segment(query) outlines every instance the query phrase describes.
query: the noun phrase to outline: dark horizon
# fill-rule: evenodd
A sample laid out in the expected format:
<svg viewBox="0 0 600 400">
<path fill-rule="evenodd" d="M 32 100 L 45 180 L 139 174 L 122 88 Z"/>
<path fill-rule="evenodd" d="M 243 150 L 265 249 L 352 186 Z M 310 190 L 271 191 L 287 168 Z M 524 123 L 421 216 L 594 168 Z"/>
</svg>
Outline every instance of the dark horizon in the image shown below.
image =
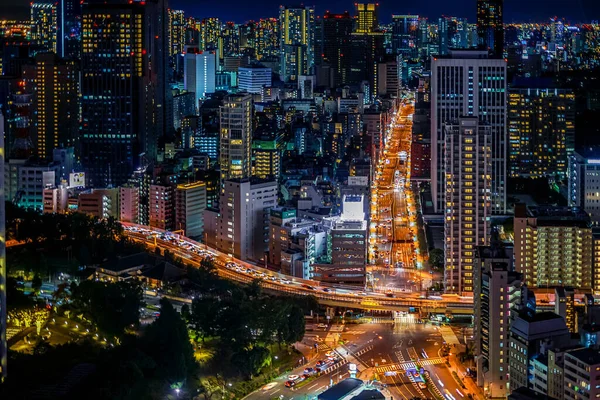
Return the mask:
<svg viewBox="0 0 600 400">
<path fill-rule="evenodd" d="M 556 16 L 572 24 L 583 23 L 589 23 L 595 20 L 600 20 L 600 1 L 594 0 L 505 0 L 505 22 L 509 23 L 530 22 L 547 22 L 552 17 Z M 250 20 L 277 16 L 279 4 L 294 3 L 269 0 L 257 0 L 250 2 L 239 0 L 231 0 L 229 7 L 197 2 L 197 0 L 169 0 L 170 8 L 184 10 L 187 15 L 199 18 L 212 17 L 217 17 L 224 21 L 233 21 L 237 23 L 243 23 Z M 445 0 L 434 0 L 408 5 L 385 0 L 380 3 L 380 22 L 385 23 L 391 22 L 391 14 L 416 14 L 432 19 L 436 19 L 442 15 L 461 17 L 466 17 L 469 22 L 475 22 L 475 6 L 476 0 L 456 0 L 452 2 Z M 0 13 L 4 18 L 24 20 L 29 18 L 29 6 L 30 0 L 3 0 L 0 6 Z M 354 15 L 353 2 L 348 0 L 336 0 L 332 1 L 315 0 L 304 3 L 314 5 L 316 9 L 316 15 L 321 16 L 328 10 L 332 12 L 341 12 L 348 11 Z"/>
</svg>

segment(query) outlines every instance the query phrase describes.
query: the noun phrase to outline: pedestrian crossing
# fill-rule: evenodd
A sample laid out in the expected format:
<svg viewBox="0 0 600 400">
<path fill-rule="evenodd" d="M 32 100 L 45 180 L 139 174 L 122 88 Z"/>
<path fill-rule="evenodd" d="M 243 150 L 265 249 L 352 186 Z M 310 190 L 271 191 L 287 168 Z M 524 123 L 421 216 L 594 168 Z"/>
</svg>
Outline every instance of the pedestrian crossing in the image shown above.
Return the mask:
<svg viewBox="0 0 600 400">
<path fill-rule="evenodd" d="M 418 367 L 416 362 L 403 362 L 385 365 L 376 368 L 378 373 L 382 373 L 394 371 L 398 372 L 399 371 L 403 372 L 404 371 L 417 369 L 424 366 L 440 364 L 444 363 L 444 359 L 439 357 L 435 358 L 423 359 L 418 362 Z"/>
<path fill-rule="evenodd" d="M 325 352 L 330 351 L 332 350 L 330 346 L 324 343 L 318 343 L 318 351 L 321 352 Z"/>
</svg>

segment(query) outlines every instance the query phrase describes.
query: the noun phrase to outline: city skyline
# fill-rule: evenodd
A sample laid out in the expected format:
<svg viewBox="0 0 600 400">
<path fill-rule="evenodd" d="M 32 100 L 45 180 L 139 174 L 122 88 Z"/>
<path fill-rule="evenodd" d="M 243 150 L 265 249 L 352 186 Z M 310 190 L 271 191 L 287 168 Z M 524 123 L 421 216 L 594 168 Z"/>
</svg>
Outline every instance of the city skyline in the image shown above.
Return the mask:
<svg viewBox="0 0 600 400">
<path fill-rule="evenodd" d="M 600 2 L 593 0 L 575 0 L 567 2 L 563 0 L 529 0 L 525 2 L 517 0 L 504 0 L 505 22 L 509 23 L 532 22 L 546 22 L 551 18 L 556 16 L 572 24 L 587 23 L 600 19 Z M 252 2 L 234 1 L 235 7 L 222 7 L 218 5 L 211 8 L 212 4 L 200 4 L 190 0 L 172 0 L 168 2 L 171 9 L 183 9 L 187 15 L 199 18 L 217 17 L 225 21 L 232 21 L 238 23 L 264 18 L 277 17 L 279 5 L 293 5 L 281 1 L 265 0 L 260 0 Z M 393 2 L 380 1 L 380 21 L 385 24 L 391 22 L 393 14 L 415 14 L 433 19 L 443 15 L 447 15 L 466 18 L 474 24 L 476 11 L 475 6 L 476 0 L 459 0 L 452 2 L 441 0 L 430 0 L 426 2 L 411 4 L 400 4 Z M 322 0 L 309 2 L 303 5 L 314 5 L 317 16 L 324 16 L 325 12 L 340 13 L 347 11 L 353 14 L 354 5 L 352 1 L 342 0 L 327 2 Z M 0 6 L 0 15 L 18 19 L 28 19 L 30 0 L 6 0 Z"/>
</svg>

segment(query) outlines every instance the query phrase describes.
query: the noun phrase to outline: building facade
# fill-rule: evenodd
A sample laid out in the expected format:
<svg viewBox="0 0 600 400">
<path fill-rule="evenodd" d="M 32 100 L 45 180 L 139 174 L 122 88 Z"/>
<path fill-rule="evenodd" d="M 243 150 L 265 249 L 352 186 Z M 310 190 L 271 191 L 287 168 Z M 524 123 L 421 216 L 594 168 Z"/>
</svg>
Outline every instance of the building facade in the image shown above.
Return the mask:
<svg viewBox="0 0 600 400">
<path fill-rule="evenodd" d="M 574 140 L 575 96 L 572 90 L 564 89 L 511 88 L 508 95 L 509 166 L 511 177 L 555 177 L 559 179 L 565 179 L 567 175 L 569 157 L 574 153 Z"/>
<path fill-rule="evenodd" d="M 489 245 L 491 226 L 491 140 L 492 134 L 489 126 L 481 125 L 476 117 L 459 119 L 457 124 L 445 126 L 445 164 L 444 248 L 445 258 L 444 269 L 445 291 L 455 293 L 473 293 L 475 256 L 476 247 Z"/>
<path fill-rule="evenodd" d="M 223 106 L 220 107 L 220 157 L 221 179 L 224 180 L 236 178 L 249 178 L 251 174 L 251 150 L 253 115 L 253 109 L 252 96 L 248 94 L 234 94 L 226 96 Z"/>
<path fill-rule="evenodd" d="M 445 193 L 444 178 L 444 125 L 458 120 L 462 116 L 479 118 L 480 123 L 489 127 L 491 134 L 491 188 L 492 214 L 506 214 L 507 157 L 506 104 L 506 61 L 502 59 L 490 59 L 484 51 L 458 50 L 450 52 L 449 57 L 433 57 L 432 62 L 431 99 L 431 187 L 435 213 L 441 213 L 444 208 Z"/>
<path fill-rule="evenodd" d="M 523 206 L 517 206 L 515 210 L 514 225 L 515 267 L 517 271 L 522 273 L 525 284 L 531 288 L 539 288 L 561 286 L 570 286 L 585 290 L 591 290 L 593 286 L 593 236 L 590 220 L 586 213 L 576 209 L 547 207 L 527 208 Z"/>
<path fill-rule="evenodd" d="M 197 182 L 177 185 L 175 195 L 175 209 L 176 221 L 175 226 L 177 230 L 183 230 L 188 237 L 201 239 L 204 232 L 203 215 L 204 211 L 207 207 L 206 186 L 204 182 L 199 181 Z"/>
<path fill-rule="evenodd" d="M 279 16 L 280 44 L 280 74 L 281 80 L 285 82 L 294 81 L 301 75 L 310 75 L 314 65 L 315 27 L 314 7 L 291 7 L 281 6 Z"/>
<path fill-rule="evenodd" d="M 240 91 L 244 91 L 255 94 L 260 94 L 263 87 L 270 87 L 272 83 L 272 70 L 269 68 L 258 66 L 251 66 L 247 67 L 242 67 L 238 68 L 238 87 Z"/>
</svg>

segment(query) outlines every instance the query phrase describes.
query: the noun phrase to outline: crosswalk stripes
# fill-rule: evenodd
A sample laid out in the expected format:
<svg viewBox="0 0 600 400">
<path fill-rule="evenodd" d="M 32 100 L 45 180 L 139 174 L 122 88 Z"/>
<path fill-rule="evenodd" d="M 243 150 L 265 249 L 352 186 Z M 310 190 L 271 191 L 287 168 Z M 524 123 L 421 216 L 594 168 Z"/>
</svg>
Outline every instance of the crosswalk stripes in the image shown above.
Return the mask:
<svg viewBox="0 0 600 400">
<path fill-rule="evenodd" d="M 393 371 L 404 371 L 416 369 L 418 368 L 416 362 L 402 362 L 398 364 L 392 364 L 381 366 L 376 368 L 377 372 L 381 373 Z M 441 358 L 434 358 L 430 359 L 424 359 L 419 361 L 418 364 L 421 366 L 440 364 L 445 361 Z"/>
<path fill-rule="evenodd" d="M 324 352 L 331 351 L 331 350 L 330 346 L 324 343 L 319 343 L 318 346 L 318 351 L 320 352 Z"/>
<path fill-rule="evenodd" d="M 329 367 L 323 371 L 322 370 L 322 374 L 327 374 L 339 368 L 348 363 L 348 361 L 344 359 L 344 360 L 341 361 Z"/>
</svg>

